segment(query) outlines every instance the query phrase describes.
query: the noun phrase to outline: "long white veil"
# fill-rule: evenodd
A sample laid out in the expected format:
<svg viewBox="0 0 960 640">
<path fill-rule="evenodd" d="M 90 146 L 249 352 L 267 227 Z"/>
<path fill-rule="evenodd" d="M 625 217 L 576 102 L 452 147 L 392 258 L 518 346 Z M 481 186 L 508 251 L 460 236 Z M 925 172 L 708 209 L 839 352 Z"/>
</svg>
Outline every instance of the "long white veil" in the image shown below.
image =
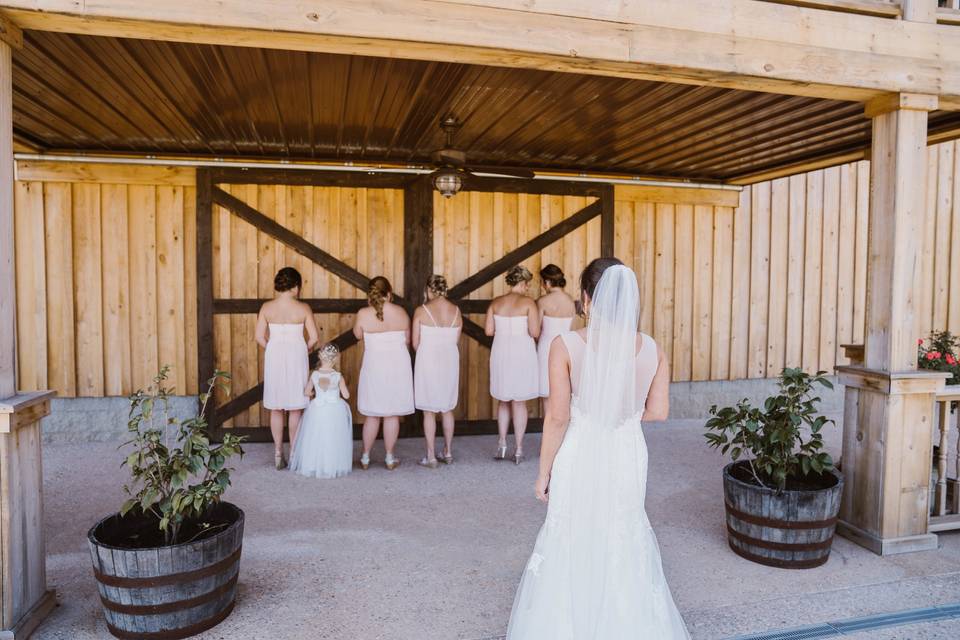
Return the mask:
<svg viewBox="0 0 960 640">
<path fill-rule="evenodd" d="M 617 434 L 626 423 L 637 419 L 642 408 L 637 406 L 636 349 L 639 314 L 639 291 L 635 273 L 626 266 L 616 265 L 605 269 L 591 299 L 585 352 L 576 396 L 573 400 L 571 429 L 576 430 L 577 446 L 572 450 L 571 487 L 570 496 L 573 513 L 579 514 L 577 520 L 570 523 L 570 553 L 573 596 L 573 624 L 577 637 L 596 638 L 602 631 L 598 626 L 601 612 L 619 599 L 617 594 L 604 592 L 610 583 L 611 555 L 620 543 L 610 525 L 619 517 L 618 487 L 625 479 L 620 475 L 626 471 L 617 461 L 623 441 Z"/>
<path fill-rule="evenodd" d="M 639 290 L 635 272 L 623 265 L 616 265 L 607 268 L 603 273 L 591 300 L 585 353 L 576 397 L 573 403 L 581 415 L 589 418 L 588 423 L 595 428 L 615 428 L 635 415 L 640 408 L 636 406 L 636 373 L 635 358 L 639 313 Z"/>
</svg>

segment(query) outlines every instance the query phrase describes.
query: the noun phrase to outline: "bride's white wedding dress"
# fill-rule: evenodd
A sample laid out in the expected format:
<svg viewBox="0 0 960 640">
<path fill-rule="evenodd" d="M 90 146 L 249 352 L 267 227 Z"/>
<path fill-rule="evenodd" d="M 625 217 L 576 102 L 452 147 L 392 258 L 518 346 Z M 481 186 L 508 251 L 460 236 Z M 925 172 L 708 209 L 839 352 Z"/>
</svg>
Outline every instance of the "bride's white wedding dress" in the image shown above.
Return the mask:
<svg viewBox="0 0 960 640">
<path fill-rule="evenodd" d="M 552 469 L 547 515 L 521 580 L 512 611 L 507 640 L 670 640 L 690 638 L 664 578 L 657 541 L 644 508 L 648 456 L 641 423 L 642 408 L 658 365 L 657 348 L 651 337 L 642 334 L 638 351 L 632 287 L 637 286 L 634 274 L 625 267 L 612 267 L 606 270 L 594 298 L 591 327 L 609 332 L 601 337 L 589 328 L 587 342 L 575 331 L 560 335 L 571 359 L 571 383 L 574 396 L 569 425 Z M 605 328 L 597 317 L 601 303 Z M 619 289 L 614 300 L 611 285 Z"/>
</svg>

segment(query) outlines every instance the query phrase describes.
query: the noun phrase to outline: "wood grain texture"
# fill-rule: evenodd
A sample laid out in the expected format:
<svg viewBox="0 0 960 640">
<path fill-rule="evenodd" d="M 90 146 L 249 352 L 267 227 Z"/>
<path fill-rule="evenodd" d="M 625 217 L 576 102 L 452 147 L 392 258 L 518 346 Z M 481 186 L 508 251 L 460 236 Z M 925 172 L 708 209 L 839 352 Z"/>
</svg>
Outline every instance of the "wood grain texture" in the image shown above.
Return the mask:
<svg viewBox="0 0 960 640">
<path fill-rule="evenodd" d="M 262 376 L 262 355 L 250 338 L 257 302 L 244 303 L 247 316 L 236 325 L 217 314 L 215 339 L 203 329 L 203 304 L 216 298 L 269 299 L 275 270 L 289 261 L 302 268 L 301 255 L 215 206 L 208 240 L 197 225 L 196 201 L 204 189 L 178 185 L 147 185 L 128 180 L 118 184 L 19 181 L 14 189 L 19 370 L 23 390 L 51 387 L 67 398 L 79 394 L 124 395 L 149 382 L 161 362 L 183 367 L 184 378 L 174 377 L 177 393 L 197 392 L 197 357 L 204 348 L 216 349 L 218 367 L 244 371 L 243 384 L 252 384 Z M 840 344 L 864 340 L 870 162 L 863 161 L 745 188 L 736 207 L 689 202 L 659 203 L 624 198 L 618 190 L 614 211 L 614 253 L 637 271 L 641 292 L 641 329 L 653 336 L 675 364 L 674 379 L 727 379 L 775 375 L 780 366 L 801 366 L 811 372 L 845 362 Z M 294 225 L 308 242 L 364 275 L 383 272 L 399 290 L 404 280 L 402 189 L 260 185 L 230 185 L 231 196 L 256 208 L 279 225 Z M 434 193 L 432 269 L 456 284 L 581 210 L 592 198 L 578 195 L 470 192 L 448 200 Z M 960 331 L 960 263 L 950 252 L 960 241 L 960 194 L 956 142 L 928 148 L 933 175 L 928 188 L 932 224 L 921 253 L 929 254 L 929 284 L 915 294 L 920 303 L 909 342 L 937 327 Z M 323 339 L 333 339 L 349 328 L 353 310 L 363 304 L 363 291 L 332 273 L 308 263 L 304 269 L 305 293 L 315 300 Z M 535 273 L 549 260 L 565 270 L 572 295 L 582 266 L 599 254 L 600 219 L 594 219 L 570 234 L 559 236 L 522 261 Z M 467 296 L 470 313 L 482 313 L 484 301 L 506 290 L 497 275 Z M 472 377 L 487 375 L 483 348 L 471 356 L 464 338 L 464 393 Z M 214 253 L 209 284 L 198 274 L 197 245 L 209 242 Z M 344 353 L 342 367 L 354 387 L 362 348 Z M 469 400 L 463 417 L 489 416 L 490 403 Z M 357 300 L 348 308 L 322 302 L 343 297 Z"/>
</svg>

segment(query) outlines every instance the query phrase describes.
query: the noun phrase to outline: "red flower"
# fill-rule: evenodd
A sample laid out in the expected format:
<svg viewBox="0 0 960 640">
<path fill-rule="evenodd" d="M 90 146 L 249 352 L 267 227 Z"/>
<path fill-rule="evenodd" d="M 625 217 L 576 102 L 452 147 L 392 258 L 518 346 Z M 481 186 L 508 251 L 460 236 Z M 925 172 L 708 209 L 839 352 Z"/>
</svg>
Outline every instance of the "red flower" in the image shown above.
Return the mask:
<svg viewBox="0 0 960 640">
<path fill-rule="evenodd" d="M 918 340 L 918 345 L 923 345 L 925 339 L 921 338 L 919 339 Z"/>
<path fill-rule="evenodd" d="M 939 358 L 939 353 L 937 352 L 931 352 L 933 351 L 926 353 L 926 359 L 929 360 L 933 360 Z"/>
<path fill-rule="evenodd" d="M 957 362 L 956 358 L 951 354 L 947 354 L 945 358 L 947 364 L 951 365 L 955 365 Z"/>
</svg>

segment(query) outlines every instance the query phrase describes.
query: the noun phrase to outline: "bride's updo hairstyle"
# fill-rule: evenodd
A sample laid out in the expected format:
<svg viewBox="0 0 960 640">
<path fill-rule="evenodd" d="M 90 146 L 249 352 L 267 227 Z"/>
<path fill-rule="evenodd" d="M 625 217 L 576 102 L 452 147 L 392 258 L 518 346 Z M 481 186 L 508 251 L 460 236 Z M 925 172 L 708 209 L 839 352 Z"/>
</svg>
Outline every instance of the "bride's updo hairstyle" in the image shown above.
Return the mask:
<svg viewBox="0 0 960 640">
<path fill-rule="evenodd" d="M 448 287 L 447 282 L 444 276 L 437 274 L 432 274 L 428 280 L 425 288 L 436 297 L 444 297 L 447 295 Z"/>
<path fill-rule="evenodd" d="M 383 309 L 385 303 L 392 292 L 392 288 L 390 282 L 384 276 L 376 276 L 369 281 L 367 293 L 368 302 L 375 309 L 377 318 L 382 322 L 384 318 Z"/>
<path fill-rule="evenodd" d="M 513 287 L 523 282 L 530 282 L 533 277 L 531 272 L 524 265 L 516 265 L 508 271 L 505 277 L 506 284 L 511 287 Z"/>
<path fill-rule="evenodd" d="M 604 272 L 610 267 L 618 265 L 623 265 L 622 261 L 614 257 L 602 257 L 592 260 L 583 271 L 580 278 L 580 286 L 582 294 L 589 299 L 593 298 L 596 288 L 599 283 Z"/>
<path fill-rule="evenodd" d="M 300 273 L 293 267 L 282 267 L 276 274 L 274 280 L 274 287 L 277 292 L 284 292 L 302 286 L 302 278 Z"/>
</svg>

